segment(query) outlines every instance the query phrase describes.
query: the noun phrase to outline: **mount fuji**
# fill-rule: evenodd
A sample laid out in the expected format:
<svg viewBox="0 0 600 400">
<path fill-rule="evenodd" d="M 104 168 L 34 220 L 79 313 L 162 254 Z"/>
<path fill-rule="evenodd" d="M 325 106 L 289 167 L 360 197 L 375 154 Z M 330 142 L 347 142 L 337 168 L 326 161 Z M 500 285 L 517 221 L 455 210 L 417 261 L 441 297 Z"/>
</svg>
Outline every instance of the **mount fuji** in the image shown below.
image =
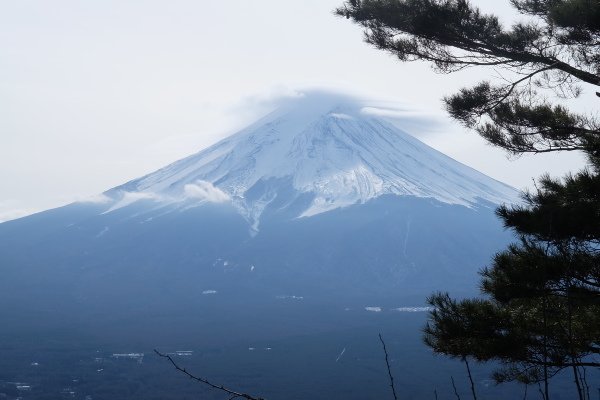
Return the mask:
<svg viewBox="0 0 600 400">
<path fill-rule="evenodd" d="M 368 115 L 360 101 L 333 94 L 313 93 L 275 111 L 238 133 L 202 151 L 148 175 L 113 189 L 105 193 L 111 205 L 110 212 L 142 199 L 155 200 L 157 209 L 163 205 L 171 209 L 181 209 L 200 205 L 204 202 L 231 203 L 256 229 L 264 211 L 276 207 L 278 211 L 294 209 L 291 215 L 299 218 L 312 216 L 356 204 L 363 204 L 385 195 L 426 198 L 444 203 L 473 207 L 482 203 L 497 204 L 515 201 L 515 190 L 492 179 L 441 154 L 384 120 Z"/>
<path fill-rule="evenodd" d="M 147 346 L 166 343 L 214 345 L 280 338 L 363 326 L 362 313 L 379 314 L 394 310 L 423 310 L 426 296 L 435 291 L 450 291 L 457 296 L 475 293 L 478 270 L 512 239 L 493 214 L 497 205 L 519 201 L 517 191 L 436 151 L 367 109 L 368 103 L 346 96 L 328 93 L 310 93 L 287 103 L 239 132 L 199 152 L 152 173 L 109 190 L 92 199 L 0 224 L 0 318 L 5 324 L 0 339 L 35 335 L 87 338 L 94 343 Z"/>
<path fill-rule="evenodd" d="M 363 296 L 424 295 L 435 289 L 464 289 L 475 282 L 477 269 L 486 263 L 490 256 L 510 239 L 492 213 L 498 204 L 517 202 L 518 194 L 513 188 L 492 179 L 436 151 L 384 119 L 367 112 L 366 103 L 347 96 L 330 93 L 311 93 L 289 102 L 239 132 L 203 150 L 152 173 L 109 190 L 90 200 L 0 224 L 0 263 L 3 267 L 2 297 L 13 296 L 39 299 L 39 294 L 49 291 L 69 305 L 91 301 L 91 293 L 111 292 L 115 296 L 121 286 L 123 303 L 155 292 L 157 283 L 178 280 L 184 294 L 194 297 L 205 291 L 267 293 L 272 296 L 330 297 L 349 300 Z M 25 280 L 28 289 L 18 287 Z"/>
</svg>

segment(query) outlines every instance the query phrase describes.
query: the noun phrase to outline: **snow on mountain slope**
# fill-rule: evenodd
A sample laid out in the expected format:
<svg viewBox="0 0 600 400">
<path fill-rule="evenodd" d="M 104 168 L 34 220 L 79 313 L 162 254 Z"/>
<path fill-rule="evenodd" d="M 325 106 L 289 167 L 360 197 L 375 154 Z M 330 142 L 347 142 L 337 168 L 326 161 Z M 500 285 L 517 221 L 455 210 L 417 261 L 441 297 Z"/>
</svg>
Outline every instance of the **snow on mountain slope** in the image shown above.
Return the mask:
<svg viewBox="0 0 600 400">
<path fill-rule="evenodd" d="M 512 188 L 488 177 L 436 151 L 382 118 L 367 114 L 364 109 L 367 104 L 353 98 L 334 94 L 310 93 L 304 97 L 291 102 L 237 133 L 197 153 L 150 174 L 106 192 L 115 202 L 109 211 L 125 206 L 142 199 L 151 199 L 162 203 L 191 205 L 206 202 L 230 202 L 253 223 L 257 224 L 263 209 L 280 194 L 281 185 L 290 184 L 298 194 L 308 194 L 312 196 L 311 204 L 298 216 L 311 216 L 341 207 L 364 202 L 385 194 L 416 196 L 469 207 L 483 200 L 496 204 L 515 202 L 518 193 Z M 260 196 L 247 196 L 250 190 L 254 192 L 261 187 Z"/>
</svg>

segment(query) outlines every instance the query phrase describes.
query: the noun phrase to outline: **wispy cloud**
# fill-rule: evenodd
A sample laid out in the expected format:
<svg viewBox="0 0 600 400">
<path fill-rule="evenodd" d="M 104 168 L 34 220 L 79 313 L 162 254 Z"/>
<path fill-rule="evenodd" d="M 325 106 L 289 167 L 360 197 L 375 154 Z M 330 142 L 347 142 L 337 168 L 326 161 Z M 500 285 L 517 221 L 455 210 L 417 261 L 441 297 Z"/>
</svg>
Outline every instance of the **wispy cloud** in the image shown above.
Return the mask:
<svg viewBox="0 0 600 400">
<path fill-rule="evenodd" d="M 40 211 L 42 211 L 38 209 L 24 207 L 21 207 L 17 201 L 13 200 L 4 200 L 0 202 L 0 223 L 24 217 Z"/>
<path fill-rule="evenodd" d="M 194 184 L 188 184 L 184 186 L 184 193 L 186 198 L 193 199 L 215 203 L 220 203 L 225 202 L 230 200 L 230 196 L 209 182 L 201 180 L 197 180 Z"/>
<path fill-rule="evenodd" d="M 229 201 L 230 199 L 229 195 L 213 185 L 212 183 L 203 180 L 199 180 L 191 184 L 184 185 L 183 191 L 178 194 L 164 194 L 152 192 L 121 192 L 118 199 L 104 214 L 129 206 L 139 201 L 148 200 L 158 203 L 167 204 L 174 204 L 189 200 L 200 202 L 221 203 Z M 116 201 L 106 196 L 95 199 L 98 201 L 104 201 L 106 197 L 111 201 Z"/>
<path fill-rule="evenodd" d="M 122 192 L 122 198 L 115 204 L 103 213 L 109 213 L 116 210 L 130 205 L 138 201 L 143 200 L 150 200 L 159 201 L 162 199 L 161 196 L 155 193 L 147 192 Z"/>
<path fill-rule="evenodd" d="M 408 108 L 400 104 L 395 104 L 375 104 L 361 108 L 361 113 L 368 116 L 383 117 L 396 125 L 400 128 L 415 136 L 419 136 L 437 134 L 447 131 L 448 125 L 448 118 L 443 114 Z"/>
<path fill-rule="evenodd" d="M 114 200 L 113 199 L 106 195 L 101 193 L 96 195 L 90 196 L 76 200 L 77 203 L 102 204 L 106 204 L 109 203 Z"/>
</svg>

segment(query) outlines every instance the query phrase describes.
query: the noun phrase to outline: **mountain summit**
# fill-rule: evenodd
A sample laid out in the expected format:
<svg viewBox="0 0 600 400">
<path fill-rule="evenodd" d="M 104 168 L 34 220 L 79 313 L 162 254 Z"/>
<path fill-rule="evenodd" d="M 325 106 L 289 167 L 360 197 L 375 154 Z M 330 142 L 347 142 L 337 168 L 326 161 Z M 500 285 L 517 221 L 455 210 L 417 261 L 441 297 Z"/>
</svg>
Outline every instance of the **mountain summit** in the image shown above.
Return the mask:
<svg viewBox="0 0 600 400">
<path fill-rule="evenodd" d="M 367 103 L 350 97 L 328 93 L 314 92 L 289 102 L 241 131 L 197 153 L 150 174 L 104 193 L 113 200 L 109 212 L 143 199 L 153 200 L 159 208 L 168 204 L 186 208 L 208 202 L 229 202 L 256 227 L 265 208 L 278 200 L 278 209 L 293 206 L 298 217 L 312 216 L 338 208 L 363 203 L 383 195 L 411 196 L 434 199 L 443 203 L 470 206 L 483 202 L 498 204 L 515 201 L 515 190 L 476 171 L 448 157 L 426 145 L 382 118 L 368 113 L 365 107 Z"/>
</svg>

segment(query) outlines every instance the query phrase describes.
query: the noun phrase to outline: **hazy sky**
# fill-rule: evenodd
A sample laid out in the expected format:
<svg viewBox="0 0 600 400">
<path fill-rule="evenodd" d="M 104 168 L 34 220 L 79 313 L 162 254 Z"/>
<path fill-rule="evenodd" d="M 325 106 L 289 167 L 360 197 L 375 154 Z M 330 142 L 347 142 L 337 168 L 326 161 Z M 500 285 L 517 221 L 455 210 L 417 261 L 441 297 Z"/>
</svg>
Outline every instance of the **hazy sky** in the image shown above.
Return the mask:
<svg viewBox="0 0 600 400">
<path fill-rule="evenodd" d="M 343 0 L 240 0 L 218 1 L 196 0 L 71 0 L 0 1 L 0 221 L 48 208 L 59 206 L 103 191 L 197 151 L 264 113 L 278 96 L 308 87 L 331 86 L 385 100 L 393 100 L 430 116 L 436 125 L 404 125 L 416 136 L 445 153 L 493 177 L 521 189 L 531 184 L 531 178 L 547 171 L 557 174 L 582 166 L 582 160 L 575 154 L 526 157 L 510 162 L 500 150 L 487 146 L 473 133 L 465 133 L 444 116 L 440 98 L 486 77 L 483 70 L 472 70 L 448 76 L 437 75 L 422 63 L 404 64 L 362 42 L 362 33 L 359 27 L 331 13 Z M 473 0 L 483 9 L 511 16 L 506 0 Z M 579 103 L 590 102 L 587 92 Z"/>
</svg>

